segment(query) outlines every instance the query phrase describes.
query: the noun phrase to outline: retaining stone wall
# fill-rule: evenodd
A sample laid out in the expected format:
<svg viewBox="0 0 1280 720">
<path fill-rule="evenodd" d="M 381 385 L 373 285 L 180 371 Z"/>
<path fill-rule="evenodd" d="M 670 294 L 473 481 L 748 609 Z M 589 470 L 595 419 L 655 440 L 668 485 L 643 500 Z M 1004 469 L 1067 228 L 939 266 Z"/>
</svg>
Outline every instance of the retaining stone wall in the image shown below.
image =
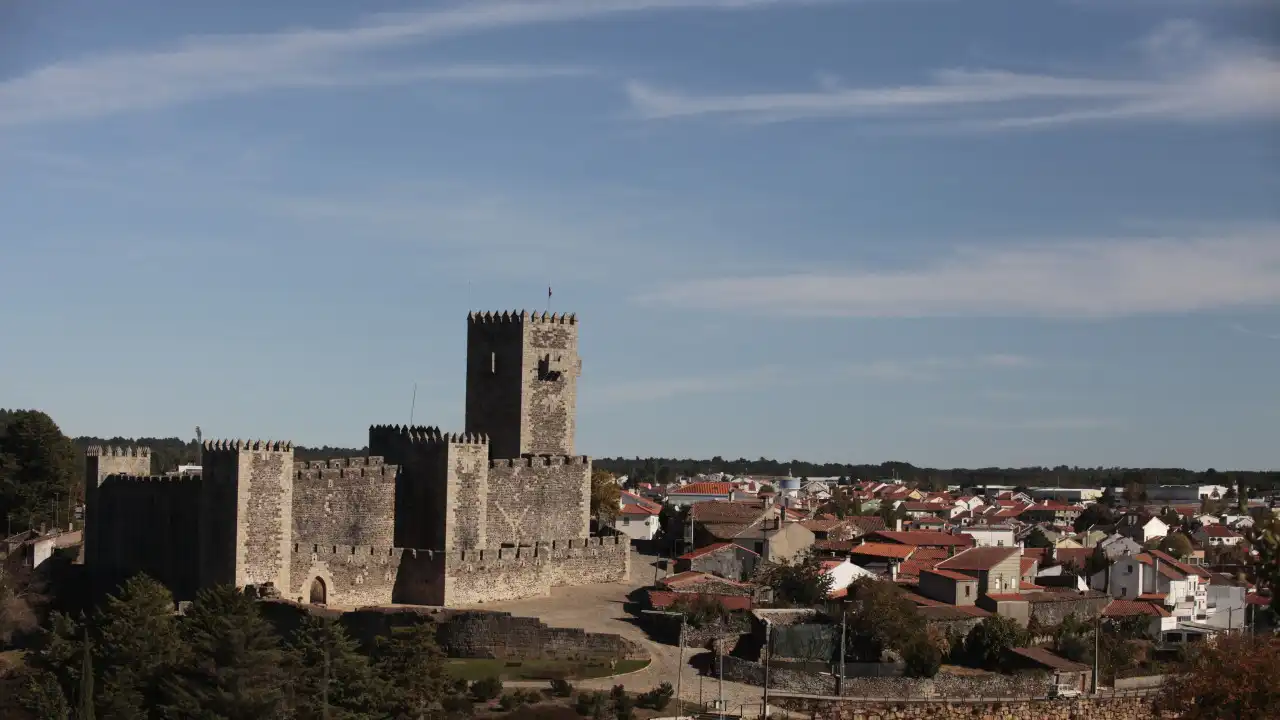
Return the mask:
<svg viewBox="0 0 1280 720">
<path fill-rule="evenodd" d="M 807 715 L 815 720 L 1152 720 L 1158 717 L 1152 713 L 1150 696 L 1104 696 L 1067 699 L 1030 699 L 1003 701 L 869 701 L 831 698 L 827 699 L 771 697 L 770 704 Z"/>
<path fill-rule="evenodd" d="M 444 604 L 456 606 L 548 595 L 553 586 L 619 582 L 629 579 L 630 561 L 630 546 L 625 535 L 606 538 L 586 538 L 533 547 L 510 548 L 449 554 L 445 567 L 445 593 Z"/>
<path fill-rule="evenodd" d="M 974 676 L 940 674 L 932 678 L 880 677 L 847 677 L 844 684 L 844 697 L 923 699 L 927 698 L 1044 697 L 1055 684 L 1051 673 L 1026 672 L 1008 675 L 992 673 Z M 785 692 L 824 695 L 833 695 L 837 692 L 835 676 L 780 667 L 772 664 L 768 672 L 770 689 Z M 730 656 L 724 659 L 724 678 L 743 683 L 764 686 L 764 664 Z"/>
</svg>

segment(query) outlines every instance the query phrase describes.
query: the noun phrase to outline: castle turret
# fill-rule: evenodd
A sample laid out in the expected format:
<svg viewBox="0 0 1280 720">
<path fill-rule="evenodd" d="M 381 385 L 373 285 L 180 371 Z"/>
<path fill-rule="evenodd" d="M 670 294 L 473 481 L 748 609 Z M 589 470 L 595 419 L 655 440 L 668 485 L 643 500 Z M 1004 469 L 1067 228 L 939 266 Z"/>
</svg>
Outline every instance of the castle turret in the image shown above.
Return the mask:
<svg viewBox="0 0 1280 720">
<path fill-rule="evenodd" d="M 134 476 L 149 476 L 151 472 L 151 449 L 144 447 L 113 447 L 92 446 L 86 449 L 84 478 L 85 514 L 84 540 L 85 546 L 85 563 L 93 572 L 102 551 L 101 519 L 96 517 L 99 511 L 98 488 L 106 478 L 113 475 Z"/>
<path fill-rule="evenodd" d="M 467 432 L 488 435 L 492 459 L 514 458 L 526 455 L 573 455 L 576 425 L 576 382 L 582 368 L 578 352 L 578 325 L 576 316 L 521 311 L 472 313 L 468 318 L 466 409 L 465 427 Z"/>
<path fill-rule="evenodd" d="M 203 441 L 200 510 L 200 583 L 203 588 L 214 584 L 255 585 L 271 582 L 280 590 L 290 588 L 290 561 L 292 550 L 292 517 L 294 458 L 293 445 L 287 441 Z"/>
</svg>

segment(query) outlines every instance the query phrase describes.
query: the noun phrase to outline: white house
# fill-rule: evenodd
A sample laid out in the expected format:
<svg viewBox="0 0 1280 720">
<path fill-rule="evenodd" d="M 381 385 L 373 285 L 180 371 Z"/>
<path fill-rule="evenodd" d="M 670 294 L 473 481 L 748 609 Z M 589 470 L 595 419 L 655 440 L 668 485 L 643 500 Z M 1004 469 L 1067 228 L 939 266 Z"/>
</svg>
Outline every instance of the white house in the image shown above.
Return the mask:
<svg viewBox="0 0 1280 720">
<path fill-rule="evenodd" d="M 1167 536 L 1169 532 L 1169 526 L 1157 517 L 1151 517 L 1144 522 L 1136 515 L 1130 514 L 1124 518 L 1118 528 L 1119 532 L 1143 544 L 1152 539 Z"/>
<path fill-rule="evenodd" d="M 614 522 L 614 528 L 633 540 L 652 540 L 660 530 L 659 517 L 661 510 L 661 505 L 630 492 L 622 491 L 619 496 L 620 511 Z"/>
<path fill-rule="evenodd" d="M 846 594 L 848 587 L 857 580 L 864 577 L 877 577 L 875 573 L 860 566 L 854 564 L 847 558 L 839 560 L 827 560 L 822 563 L 822 573 L 832 578 L 829 594 L 833 597 L 839 597 Z"/>
<path fill-rule="evenodd" d="M 1204 526 L 1194 534 L 1195 539 L 1202 545 L 1209 546 L 1233 546 L 1244 540 L 1241 534 L 1222 524 L 1213 524 Z"/>
<path fill-rule="evenodd" d="M 1252 517 L 1248 515 L 1225 515 L 1222 519 L 1222 523 L 1234 529 L 1239 530 L 1254 527 L 1254 521 Z"/>
<path fill-rule="evenodd" d="M 1014 527 L 1007 525 L 987 525 L 971 525 L 965 528 L 963 534 L 971 536 L 974 540 L 976 547 L 990 546 L 1001 547 L 1013 547 L 1017 544 Z"/>
<path fill-rule="evenodd" d="M 1194 568 L 1172 560 L 1169 556 L 1158 552 L 1119 557 L 1107 570 L 1096 573 L 1090 579 L 1091 589 L 1104 591 L 1119 600 L 1156 600 L 1163 604 L 1178 621 L 1188 622 L 1203 621 L 1208 616 L 1207 579 L 1200 576 Z"/>
</svg>

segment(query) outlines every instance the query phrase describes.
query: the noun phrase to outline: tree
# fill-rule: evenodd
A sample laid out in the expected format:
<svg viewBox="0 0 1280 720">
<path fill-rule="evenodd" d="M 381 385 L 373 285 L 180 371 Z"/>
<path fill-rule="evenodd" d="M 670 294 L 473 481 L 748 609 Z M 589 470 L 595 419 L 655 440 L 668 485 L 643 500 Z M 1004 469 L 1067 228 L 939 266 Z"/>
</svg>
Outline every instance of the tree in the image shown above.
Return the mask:
<svg viewBox="0 0 1280 720">
<path fill-rule="evenodd" d="M 1159 515 L 1159 519 L 1172 529 L 1182 526 L 1184 522 L 1184 518 L 1176 511 L 1170 507 L 1164 507 Z"/>
<path fill-rule="evenodd" d="M 216 718 L 228 720 L 246 720 L 279 716 L 285 707 L 284 687 L 287 680 L 279 638 L 259 612 L 253 600 L 232 586 L 217 586 L 200 592 L 180 626 L 181 634 L 190 652 L 172 680 L 165 683 L 165 697 L 160 711 L 168 718 Z"/>
<path fill-rule="evenodd" d="M 846 646 L 847 659 L 857 662 L 880 662 L 885 650 L 894 650 L 906 656 L 906 650 L 917 640 L 926 634 L 926 621 L 919 613 L 914 603 L 910 601 L 896 584 L 869 578 L 862 578 L 852 584 L 849 591 L 853 609 L 848 616 Z M 924 666 L 929 663 L 921 648 L 913 648 L 912 652 L 921 653 L 912 661 Z"/>
<path fill-rule="evenodd" d="M 86 629 L 82 647 L 81 672 L 81 679 L 79 693 L 79 705 L 78 720 L 95 720 L 94 674 L 93 661 L 91 652 L 92 646 Z"/>
<path fill-rule="evenodd" d="M 759 575 L 759 581 L 773 589 L 775 601 L 796 606 L 811 606 L 825 599 L 831 590 L 832 578 L 823 572 L 820 559 L 811 552 L 798 561 L 784 560 L 763 565 Z"/>
<path fill-rule="evenodd" d="M 1037 526 L 1030 532 L 1025 541 L 1025 546 L 1031 548 L 1050 548 L 1054 546 L 1045 533 L 1043 529 Z"/>
<path fill-rule="evenodd" d="M 1280 684 L 1275 681 L 1280 675 L 1280 640 L 1270 635 L 1229 634 L 1201 644 L 1193 649 L 1174 673 L 1169 673 L 1156 702 L 1156 710 L 1174 713 L 1183 720 L 1261 720 L 1275 717 L 1275 708 L 1280 707 Z"/>
<path fill-rule="evenodd" d="M 1010 617 L 998 615 L 992 615 L 985 618 L 969 632 L 964 642 L 965 654 L 970 662 L 977 666 L 992 670 L 1000 668 L 1008 651 L 1012 648 L 1020 647 L 1026 644 L 1025 631 Z"/>
<path fill-rule="evenodd" d="M 1270 609 L 1280 614 L 1280 518 L 1272 516 L 1255 522 L 1254 526 L 1247 531 L 1246 538 L 1258 556 L 1255 567 L 1259 580 L 1259 589 L 1268 588 L 1271 593 Z"/>
<path fill-rule="evenodd" d="M 115 595 L 110 595 L 94 617 L 93 627 L 102 682 L 98 703 L 103 720 L 126 720 L 145 717 L 159 704 L 161 685 L 183 658 L 185 650 L 174 613 L 173 597 L 165 587 L 144 575 L 137 575 L 126 582 Z"/>
<path fill-rule="evenodd" d="M 1132 505 L 1136 504 L 1146 499 L 1147 495 L 1145 487 L 1142 483 L 1135 481 L 1131 481 L 1124 486 L 1123 497 L 1127 504 Z"/>
<path fill-rule="evenodd" d="M 383 716 L 375 711 L 387 702 L 387 688 L 374 674 L 368 658 L 359 652 L 356 642 L 349 637 L 341 625 L 330 619 L 308 615 L 300 626 L 291 636 L 288 643 L 295 669 L 292 681 L 294 714 L 300 720 L 361 720 Z"/>
<path fill-rule="evenodd" d="M 390 685 L 391 706 L 397 713 L 416 718 L 444 699 L 447 683 L 442 660 L 443 655 L 437 643 L 434 626 L 426 621 L 395 629 L 391 636 L 379 638 L 375 646 L 373 656 L 376 673 Z"/>
<path fill-rule="evenodd" d="M 65 520 L 65 512 L 59 515 L 58 507 L 65 507 L 68 498 L 77 495 L 78 462 L 74 446 L 47 414 L 37 411 L 18 411 L 12 415 L 0 439 L 0 514 L 5 514 L 16 526 L 21 523 L 33 526 L 43 523 L 52 524 L 55 519 Z"/>
<path fill-rule="evenodd" d="M 1086 507 L 1080 514 L 1073 523 L 1073 529 L 1077 532 L 1083 532 L 1095 525 L 1112 524 L 1115 520 L 1115 515 L 1110 507 L 1099 502 Z"/>
<path fill-rule="evenodd" d="M 1186 558 L 1193 552 L 1194 548 L 1190 540 L 1185 534 L 1178 532 L 1172 532 L 1164 538 L 1159 544 L 1159 549 L 1179 560 Z"/>
<path fill-rule="evenodd" d="M 591 512 L 593 516 L 602 521 L 610 521 L 618 515 L 620 508 L 620 489 L 613 474 L 605 470 L 599 469 L 593 469 L 591 476 Z"/>
</svg>

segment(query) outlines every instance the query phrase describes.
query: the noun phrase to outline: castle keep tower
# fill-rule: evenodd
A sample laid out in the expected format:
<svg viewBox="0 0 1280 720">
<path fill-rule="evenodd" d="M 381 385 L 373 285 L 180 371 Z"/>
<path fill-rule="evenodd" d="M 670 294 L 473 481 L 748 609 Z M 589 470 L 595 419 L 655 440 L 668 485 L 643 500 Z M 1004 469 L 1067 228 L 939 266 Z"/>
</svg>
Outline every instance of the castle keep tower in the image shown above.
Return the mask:
<svg viewBox="0 0 1280 720">
<path fill-rule="evenodd" d="M 523 312 L 471 313 L 468 320 L 465 431 L 489 437 L 490 458 L 516 458 L 526 455 L 573 455 L 576 424 L 576 381 L 582 368 L 578 352 L 578 328 L 576 316 Z"/>
<path fill-rule="evenodd" d="M 290 562 L 292 550 L 294 452 L 291 442 L 238 441 L 204 441 L 202 448 L 202 480 L 199 499 L 200 511 L 199 543 L 201 585 L 230 584 L 240 586 L 270 582 L 282 590 L 290 588 Z"/>
</svg>

